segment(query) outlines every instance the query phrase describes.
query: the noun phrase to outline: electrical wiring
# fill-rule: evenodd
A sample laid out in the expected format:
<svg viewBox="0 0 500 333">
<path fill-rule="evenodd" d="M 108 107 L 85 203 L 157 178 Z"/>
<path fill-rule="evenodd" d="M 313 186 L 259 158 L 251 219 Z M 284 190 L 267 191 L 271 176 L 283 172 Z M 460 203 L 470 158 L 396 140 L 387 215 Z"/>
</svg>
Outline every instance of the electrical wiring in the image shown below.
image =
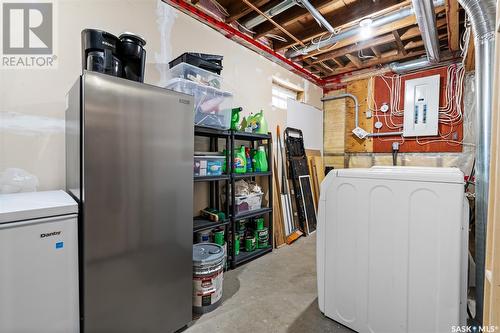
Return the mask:
<svg viewBox="0 0 500 333">
<path fill-rule="evenodd" d="M 438 123 L 447 126 L 447 130 L 444 134 L 441 127 L 437 130 L 439 138 L 423 141 L 416 136 L 415 141 L 420 145 L 424 145 L 441 142 L 445 142 L 451 145 L 466 145 L 475 146 L 472 144 L 463 142 L 465 135 L 470 133 L 471 129 L 471 125 L 467 114 L 464 115 L 462 103 L 463 97 L 463 90 L 465 74 L 465 60 L 467 56 L 471 29 L 469 20 L 466 17 L 464 25 L 465 29 L 460 42 L 462 61 L 456 64 L 452 64 L 447 67 L 446 74 L 446 85 L 443 102 L 438 111 Z M 402 121 L 396 121 L 396 118 L 404 117 L 404 109 L 401 109 L 402 82 L 405 77 L 412 74 L 399 75 L 395 74 L 393 75 L 381 75 L 377 77 L 385 84 L 389 93 L 389 112 L 382 114 L 375 101 L 373 91 L 370 95 L 372 106 L 368 108 L 373 114 L 377 121 L 382 121 L 385 127 L 394 130 L 400 130 L 404 127 Z M 461 123 L 463 126 L 464 135 L 460 141 L 451 139 L 455 130 Z M 393 141 L 402 140 L 399 137 L 390 139 L 378 137 L 382 141 Z"/>
<path fill-rule="evenodd" d="M 253 35 L 254 33 L 255 35 L 255 32 L 247 28 L 243 25 L 241 24 L 237 21 L 235 21 L 239 27 L 246 31 L 247 32 Z M 265 36 L 271 35 L 273 34 L 269 34 Z"/>
<path fill-rule="evenodd" d="M 221 14 L 227 17 L 231 16 L 230 15 L 224 7 L 215 0 L 210 0 L 211 3 L 218 9 Z"/>
<path fill-rule="evenodd" d="M 279 35 L 269 33 L 265 35 L 266 37 L 270 38 L 275 39 L 282 42 L 287 42 L 287 39 Z"/>
</svg>

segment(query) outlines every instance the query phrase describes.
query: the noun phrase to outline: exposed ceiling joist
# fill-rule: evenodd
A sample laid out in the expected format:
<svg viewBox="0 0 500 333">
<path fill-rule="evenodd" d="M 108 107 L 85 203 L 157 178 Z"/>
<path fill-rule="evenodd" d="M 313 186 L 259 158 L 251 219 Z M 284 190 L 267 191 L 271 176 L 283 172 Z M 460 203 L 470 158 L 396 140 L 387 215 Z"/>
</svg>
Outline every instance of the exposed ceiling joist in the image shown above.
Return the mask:
<svg viewBox="0 0 500 333">
<path fill-rule="evenodd" d="M 350 53 L 357 52 L 367 48 L 374 47 L 385 44 L 389 43 L 394 42 L 394 36 L 389 34 L 387 35 L 372 39 L 363 41 L 343 48 L 321 54 L 316 57 L 318 58 L 314 60 L 313 63 L 330 59 L 345 55 L 345 54 Z"/>
<path fill-rule="evenodd" d="M 291 23 L 304 20 L 307 17 L 311 15 L 304 7 L 297 6 L 288 10 L 284 13 L 280 14 L 275 17 L 276 22 L 285 27 Z M 255 38 L 259 38 L 264 36 L 270 33 L 277 32 L 274 26 L 268 22 L 265 22 L 258 26 L 255 30 L 256 33 Z M 328 0 L 312 0 L 310 1 L 320 12 L 325 7 L 332 6 L 332 3 L 338 3 L 344 6 L 343 1 L 339 0 L 334 1 Z"/>
<path fill-rule="evenodd" d="M 278 24 L 270 17 L 264 13 L 258 8 L 254 5 L 248 0 L 242 0 L 243 2 L 253 10 L 257 12 L 258 14 L 263 16 L 270 22 L 274 25 L 282 32 L 297 43 L 302 46 L 304 46 L 304 45 L 301 40 L 297 39 L 295 36 Z"/>
<path fill-rule="evenodd" d="M 416 24 L 415 16 L 409 16 L 403 19 L 377 28 L 373 30 L 372 34 L 372 38 L 386 34 L 391 33 L 395 30 L 403 29 L 411 26 Z M 357 43 L 361 42 L 363 40 L 363 36 L 357 35 L 345 39 L 338 42 L 332 49 L 339 49 L 346 46 Z M 304 56 L 307 57 L 315 56 L 322 51 L 315 51 L 317 52 L 312 52 Z M 436 13 L 444 11 L 444 6 L 436 8 Z"/>
<path fill-rule="evenodd" d="M 325 16 L 325 19 L 331 22 L 336 27 L 342 27 L 364 17 L 374 15 L 377 10 L 374 10 L 373 3 L 370 1 L 359 1 L 357 2 L 343 7 Z M 302 40 L 307 41 L 319 37 L 325 33 L 325 30 L 320 27 L 314 22 L 316 24 L 309 25 L 304 29 L 303 27 L 297 37 Z M 391 7 L 395 5 L 400 7 L 399 0 L 379 0 L 379 5 L 383 8 Z M 287 48 L 296 43 L 289 42 L 287 43 L 280 43 L 276 45 L 275 50 L 279 51 Z"/>
<path fill-rule="evenodd" d="M 350 54 L 345 54 L 345 55 L 355 67 L 359 68 L 358 69 L 362 67 L 362 62 L 357 56 Z"/>
<path fill-rule="evenodd" d="M 450 51 L 458 51 L 460 48 L 459 42 L 460 38 L 459 23 L 459 12 L 460 8 L 457 0 L 446 0 L 445 5 L 446 3 L 446 18 L 447 22 L 448 42 L 449 47 Z"/>
<path fill-rule="evenodd" d="M 406 50 L 401 39 L 399 34 L 397 30 L 394 30 L 392 33 L 394 37 L 394 40 L 396 44 L 398 51 L 404 55 L 406 55 Z"/>
<path fill-rule="evenodd" d="M 232 3 L 231 4 L 231 5 L 226 8 L 230 16 L 226 18 L 226 23 L 231 23 L 252 12 L 252 8 L 248 7 L 244 2 L 238 0 Z M 252 4 L 257 7 L 261 7 L 269 2 L 269 0 L 251 0 Z"/>
</svg>

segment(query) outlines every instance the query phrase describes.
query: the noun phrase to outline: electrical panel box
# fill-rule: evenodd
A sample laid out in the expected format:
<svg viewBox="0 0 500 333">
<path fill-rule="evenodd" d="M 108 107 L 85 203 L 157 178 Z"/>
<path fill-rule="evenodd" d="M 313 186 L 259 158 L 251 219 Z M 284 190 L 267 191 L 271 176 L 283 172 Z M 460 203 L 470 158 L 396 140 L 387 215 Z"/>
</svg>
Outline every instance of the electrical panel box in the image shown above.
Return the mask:
<svg viewBox="0 0 500 333">
<path fill-rule="evenodd" d="M 433 136 L 438 135 L 439 105 L 440 83 L 440 74 L 411 80 L 406 80 L 405 84 L 404 107 L 404 119 L 403 136 L 407 137 L 416 136 Z"/>
</svg>

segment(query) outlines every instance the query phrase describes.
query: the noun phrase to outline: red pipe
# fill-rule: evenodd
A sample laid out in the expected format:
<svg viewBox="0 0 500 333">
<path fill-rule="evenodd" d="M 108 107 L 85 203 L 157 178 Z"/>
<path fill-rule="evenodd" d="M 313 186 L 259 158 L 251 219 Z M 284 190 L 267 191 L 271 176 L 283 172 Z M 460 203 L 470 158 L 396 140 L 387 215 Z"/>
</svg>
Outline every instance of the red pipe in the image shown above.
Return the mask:
<svg viewBox="0 0 500 333">
<path fill-rule="evenodd" d="M 277 62 L 283 65 L 289 70 L 307 79 L 313 83 L 321 87 L 325 85 L 326 81 L 320 78 L 309 71 L 281 55 L 265 45 L 257 41 L 224 22 L 218 20 L 207 14 L 184 0 L 161 0 L 164 2 L 176 8 L 219 31 L 223 33 L 227 38 L 231 39 L 235 38 L 238 43 L 243 44 L 245 42 L 258 49 L 259 50 L 253 50 L 273 61 L 277 60 Z"/>
</svg>

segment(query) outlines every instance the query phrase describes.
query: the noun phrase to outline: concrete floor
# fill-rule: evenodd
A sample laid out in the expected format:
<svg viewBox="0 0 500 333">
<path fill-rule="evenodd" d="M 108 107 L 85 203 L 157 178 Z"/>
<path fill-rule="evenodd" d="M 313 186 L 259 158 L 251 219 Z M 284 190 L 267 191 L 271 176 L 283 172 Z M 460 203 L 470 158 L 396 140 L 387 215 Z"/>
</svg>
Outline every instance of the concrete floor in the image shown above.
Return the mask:
<svg viewBox="0 0 500 333">
<path fill-rule="evenodd" d="M 317 299 L 315 249 L 316 237 L 315 235 L 300 239 L 290 246 L 285 246 L 251 262 L 237 269 L 225 273 L 224 280 L 223 302 L 221 306 L 212 312 L 204 315 L 193 321 L 185 332 L 225 332 L 252 333 L 259 332 L 263 333 L 272 332 L 307 333 L 320 332 L 352 333 L 353 331 L 323 316 L 318 308 Z"/>
</svg>

